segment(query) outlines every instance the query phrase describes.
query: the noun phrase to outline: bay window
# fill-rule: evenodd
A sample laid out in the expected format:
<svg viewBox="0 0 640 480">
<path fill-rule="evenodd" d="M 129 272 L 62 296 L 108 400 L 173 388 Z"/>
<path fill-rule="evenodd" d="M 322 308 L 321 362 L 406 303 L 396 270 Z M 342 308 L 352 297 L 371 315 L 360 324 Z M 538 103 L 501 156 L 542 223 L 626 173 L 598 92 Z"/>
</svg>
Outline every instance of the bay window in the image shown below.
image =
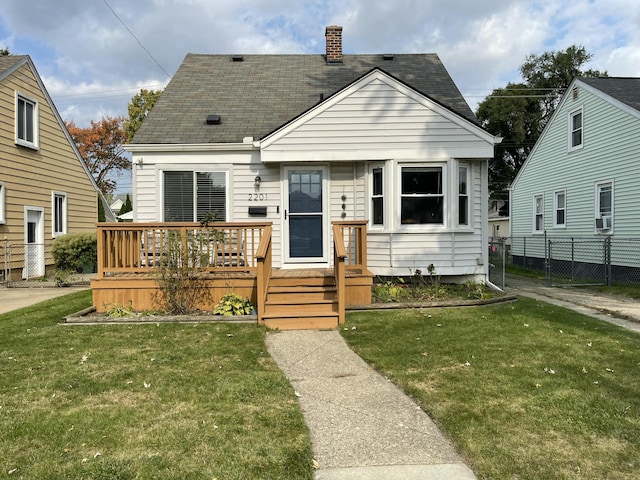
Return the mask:
<svg viewBox="0 0 640 480">
<path fill-rule="evenodd" d="M 469 225 L 469 207 L 468 174 L 468 170 L 467 166 L 460 165 L 458 171 L 458 225 L 463 226 Z"/>
<path fill-rule="evenodd" d="M 443 171 L 442 167 L 405 166 L 401 168 L 401 224 L 443 224 L 444 216 Z"/>
<path fill-rule="evenodd" d="M 371 224 L 374 226 L 384 226 L 385 213 L 384 212 L 384 174 L 383 167 L 379 166 L 374 166 L 371 170 L 371 178 L 372 182 L 371 189 Z"/>
</svg>

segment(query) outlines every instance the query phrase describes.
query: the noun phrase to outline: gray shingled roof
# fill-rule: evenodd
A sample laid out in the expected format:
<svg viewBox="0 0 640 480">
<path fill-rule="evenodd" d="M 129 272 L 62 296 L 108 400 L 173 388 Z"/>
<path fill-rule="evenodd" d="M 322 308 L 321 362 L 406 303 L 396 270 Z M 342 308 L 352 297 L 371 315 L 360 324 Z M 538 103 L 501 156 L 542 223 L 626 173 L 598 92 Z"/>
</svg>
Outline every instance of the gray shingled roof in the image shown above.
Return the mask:
<svg viewBox="0 0 640 480">
<path fill-rule="evenodd" d="M 321 96 L 325 99 L 357 80 L 373 69 L 378 68 L 472 122 L 477 123 L 476 118 L 436 54 L 409 54 L 395 55 L 393 60 L 383 60 L 383 55 L 344 55 L 342 64 L 327 64 L 323 55 L 244 55 L 241 62 L 234 62 L 231 55 L 214 55 L 188 54 L 182 64 L 133 139 L 134 144 L 179 144 L 234 143 L 241 142 L 244 137 L 262 138 L 319 103 Z M 205 125 L 205 118 L 210 114 L 221 115 L 221 125 Z"/>
<path fill-rule="evenodd" d="M 7 71 L 13 67 L 18 63 L 21 62 L 28 57 L 24 55 L 0 55 L 0 80 L 2 80 L 6 74 Z"/>
<path fill-rule="evenodd" d="M 595 78 L 582 77 L 577 78 L 584 83 L 593 87 L 612 97 L 638 111 L 640 111 L 640 78 L 620 77 L 601 77 Z"/>
</svg>

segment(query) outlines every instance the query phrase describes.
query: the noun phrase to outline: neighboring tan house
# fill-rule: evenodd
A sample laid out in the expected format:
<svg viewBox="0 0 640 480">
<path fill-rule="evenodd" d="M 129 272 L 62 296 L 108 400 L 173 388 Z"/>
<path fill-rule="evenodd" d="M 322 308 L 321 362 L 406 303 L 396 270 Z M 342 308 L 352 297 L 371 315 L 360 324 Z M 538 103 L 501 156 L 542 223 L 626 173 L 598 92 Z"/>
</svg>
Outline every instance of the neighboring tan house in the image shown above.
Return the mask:
<svg viewBox="0 0 640 480">
<path fill-rule="evenodd" d="M 4 240 L 0 245 L 3 255 L 10 249 L 9 264 L 3 265 L 2 272 L 10 275 L 11 280 L 44 276 L 47 268 L 53 265 L 50 249 L 53 239 L 66 233 L 96 231 L 98 190 L 42 82 L 30 57 L 21 55 L 0 56 L 0 239 Z"/>
<path fill-rule="evenodd" d="M 215 220 L 230 222 L 265 221 L 273 224 L 273 267 L 282 269 L 327 268 L 333 265 L 331 221 L 367 221 L 367 265 L 373 274 L 383 276 L 407 276 L 433 265 L 436 274 L 453 281 L 487 279 L 487 165 L 498 139 L 482 128 L 436 54 L 391 54 L 347 55 L 342 53 L 342 27 L 332 26 L 326 28 L 326 55 L 188 55 L 126 150 L 133 152 L 133 188 L 134 222 L 200 221 L 206 213 L 213 213 Z"/>
<path fill-rule="evenodd" d="M 519 237 L 594 239 L 640 237 L 640 211 L 638 199 L 640 191 L 640 78 L 575 78 L 567 89 L 556 110 L 511 186 L 511 231 L 513 238 L 512 253 L 516 262 L 525 255 L 521 242 L 515 240 Z M 611 250 L 612 265 L 639 266 L 637 252 L 629 258 L 618 258 L 615 248 Z M 529 241 L 526 258 L 544 258 L 544 242 Z M 582 259 L 588 261 L 599 259 Z"/>
</svg>

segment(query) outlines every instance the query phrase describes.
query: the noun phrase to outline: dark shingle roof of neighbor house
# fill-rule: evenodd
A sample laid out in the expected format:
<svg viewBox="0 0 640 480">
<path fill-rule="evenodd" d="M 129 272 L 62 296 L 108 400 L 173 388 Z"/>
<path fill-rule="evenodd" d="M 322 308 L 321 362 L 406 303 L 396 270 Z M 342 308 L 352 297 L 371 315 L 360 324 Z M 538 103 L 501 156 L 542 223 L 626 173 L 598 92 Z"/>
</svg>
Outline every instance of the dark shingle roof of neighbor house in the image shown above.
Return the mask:
<svg viewBox="0 0 640 480">
<path fill-rule="evenodd" d="M 384 60 L 382 55 L 344 55 L 341 64 L 328 64 L 323 54 L 309 55 L 243 55 L 241 61 L 234 60 L 232 55 L 188 54 L 133 139 L 133 144 L 190 144 L 242 142 L 244 137 L 262 138 L 290 121 L 325 99 L 357 80 L 372 70 L 378 68 L 475 124 L 477 120 L 452 79 L 436 54 L 406 54 L 394 55 L 392 60 Z M 220 115 L 220 125 L 206 125 L 207 115 Z"/>
<path fill-rule="evenodd" d="M 23 61 L 27 57 L 24 55 L 0 55 L 0 80 L 4 77 L 5 72 L 11 68 L 19 62 Z"/>
<path fill-rule="evenodd" d="M 640 78 L 622 77 L 580 77 L 577 79 L 599 90 L 640 112 Z"/>
</svg>

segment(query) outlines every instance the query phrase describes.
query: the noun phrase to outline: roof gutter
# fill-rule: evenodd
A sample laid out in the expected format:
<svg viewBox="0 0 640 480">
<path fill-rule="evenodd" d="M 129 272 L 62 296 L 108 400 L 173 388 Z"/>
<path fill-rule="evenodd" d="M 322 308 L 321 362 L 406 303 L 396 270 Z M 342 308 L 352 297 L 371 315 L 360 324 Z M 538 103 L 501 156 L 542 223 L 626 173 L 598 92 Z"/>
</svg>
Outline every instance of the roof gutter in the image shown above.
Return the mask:
<svg viewBox="0 0 640 480">
<path fill-rule="evenodd" d="M 159 152 L 163 153 L 172 152 L 209 152 L 232 151 L 251 151 L 256 149 L 252 137 L 247 137 L 243 143 L 217 143 L 195 144 L 125 144 L 124 149 L 133 153 L 142 153 Z"/>
</svg>

